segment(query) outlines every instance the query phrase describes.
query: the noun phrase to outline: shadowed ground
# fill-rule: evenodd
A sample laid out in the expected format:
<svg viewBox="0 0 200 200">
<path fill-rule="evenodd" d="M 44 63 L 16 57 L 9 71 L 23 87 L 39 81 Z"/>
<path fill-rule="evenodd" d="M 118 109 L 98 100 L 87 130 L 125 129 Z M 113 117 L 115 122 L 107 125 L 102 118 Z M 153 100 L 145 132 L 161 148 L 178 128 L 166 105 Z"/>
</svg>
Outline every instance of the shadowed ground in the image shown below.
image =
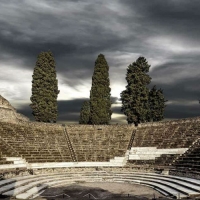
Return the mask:
<svg viewBox="0 0 200 200">
<path fill-rule="evenodd" d="M 118 199 L 122 200 L 141 199 L 145 200 L 154 198 L 154 195 L 157 199 L 159 197 L 163 197 L 164 196 L 151 188 L 144 186 L 136 184 L 118 183 L 81 183 L 77 184 L 73 184 L 65 187 L 63 186 L 52 188 L 48 188 L 39 196 L 45 199 L 71 199 L 75 200 L 88 199 L 100 199 L 113 200 Z M 38 197 L 37 197 L 37 199 L 42 199 Z M 65 195 L 60 195 L 63 194 Z"/>
</svg>

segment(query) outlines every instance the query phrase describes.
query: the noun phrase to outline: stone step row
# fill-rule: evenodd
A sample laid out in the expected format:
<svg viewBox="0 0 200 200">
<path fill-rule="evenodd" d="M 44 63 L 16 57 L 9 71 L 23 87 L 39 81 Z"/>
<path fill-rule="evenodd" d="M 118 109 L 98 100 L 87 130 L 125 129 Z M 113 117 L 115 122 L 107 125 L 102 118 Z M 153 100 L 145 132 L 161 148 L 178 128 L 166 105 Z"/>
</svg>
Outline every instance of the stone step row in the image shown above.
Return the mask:
<svg viewBox="0 0 200 200">
<path fill-rule="evenodd" d="M 41 190 L 55 184 L 63 182 L 75 182 L 80 181 L 103 182 L 101 181 L 114 182 L 140 183 L 150 185 L 170 195 L 177 197 L 184 198 L 188 196 L 200 195 L 200 181 L 194 179 L 172 176 L 160 175 L 156 174 L 138 173 L 116 173 L 98 172 L 78 173 L 74 174 L 70 173 L 50 174 L 46 174 L 33 176 L 21 177 L 15 178 L 15 180 L 11 179 L 0 181 L 0 193 L 4 195 L 11 196 L 15 196 L 18 198 L 26 199 L 34 195 Z"/>
</svg>

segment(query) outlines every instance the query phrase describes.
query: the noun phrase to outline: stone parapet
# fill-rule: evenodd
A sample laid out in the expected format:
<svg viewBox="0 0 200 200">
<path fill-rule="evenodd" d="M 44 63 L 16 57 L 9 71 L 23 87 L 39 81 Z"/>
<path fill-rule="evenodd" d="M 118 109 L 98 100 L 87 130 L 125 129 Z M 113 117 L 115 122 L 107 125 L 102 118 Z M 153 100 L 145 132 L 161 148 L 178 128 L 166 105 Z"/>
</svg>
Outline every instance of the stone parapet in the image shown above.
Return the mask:
<svg viewBox="0 0 200 200">
<path fill-rule="evenodd" d="M 169 120 L 156 122 L 147 122 L 139 124 L 138 127 L 142 127 L 157 126 L 166 126 L 176 124 L 189 123 L 194 122 L 198 122 L 200 121 L 200 117 L 194 117 L 192 118 L 186 118 L 173 120 Z"/>
<path fill-rule="evenodd" d="M 41 122 L 25 121 L 21 121 L 17 123 L 19 124 L 17 125 L 20 125 L 32 127 L 44 130 L 63 130 L 62 124 L 48 123 Z"/>
</svg>

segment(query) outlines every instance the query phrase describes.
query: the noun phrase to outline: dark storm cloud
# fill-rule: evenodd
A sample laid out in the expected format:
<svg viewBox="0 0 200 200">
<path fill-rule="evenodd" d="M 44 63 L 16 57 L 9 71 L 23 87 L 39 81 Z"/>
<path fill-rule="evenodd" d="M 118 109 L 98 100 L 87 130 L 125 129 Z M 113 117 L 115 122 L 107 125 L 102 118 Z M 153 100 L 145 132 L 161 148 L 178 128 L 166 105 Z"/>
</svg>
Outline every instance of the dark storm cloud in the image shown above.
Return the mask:
<svg viewBox="0 0 200 200">
<path fill-rule="evenodd" d="M 165 97 L 168 101 L 178 101 L 180 104 L 187 101 L 196 101 L 197 105 L 198 104 L 198 100 L 200 100 L 200 94 L 199 89 L 200 91 L 200 86 L 198 86 L 196 85 L 199 80 L 198 78 L 194 78 L 191 82 L 191 79 L 186 79 L 178 81 L 174 84 L 168 85 L 170 84 L 163 84 L 161 83 L 155 84 L 157 89 L 161 88 Z M 152 88 L 154 84 L 153 85 L 152 83 L 150 88 Z"/>
<path fill-rule="evenodd" d="M 166 110 L 164 114 L 164 118 L 167 120 L 171 119 L 175 119 L 190 118 L 199 116 L 200 106 L 200 105 L 179 105 L 175 104 L 177 105 L 170 104 L 172 105 L 167 105 Z"/>
<path fill-rule="evenodd" d="M 79 121 L 80 113 L 82 106 L 85 100 L 86 101 L 90 99 L 88 98 L 79 98 L 81 99 L 65 100 L 58 100 L 58 121 L 62 121 L 78 123 Z M 24 115 L 29 118 L 29 119 L 34 121 L 34 117 L 33 117 L 31 108 L 30 108 L 29 104 L 23 104 L 16 111 Z M 115 97 L 110 97 L 111 100 L 114 104 L 117 100 L 117 98 Z M 116 112 L 117 109 L 115 107 L 111 109 L 112 111 Z"/>
<path fill-rule="evenodd" d="M 73 0 L 73 5 L 63 1 L 58 3 L 46 1 L 41 1 L 50 7 L 45 9 L 39 8 L 38 2 L 32 3 L 28 1 L 21 1 L 21 4 L 13 4 L 14 2 L 10 1 L 9 3 L 0 5 L 0 7 L 4 8 L 5 17 L 0 18 L 0 24 L 2 28 L 0 31 L 0 45 L 4 50 L 0 57 L 1 61 L 6 64 L 10 58 L 23 60 L 23 65 L 18 67 L 33 70 L 39 53 L 42 51 L 52 50 L 56 63 L 56 71 L 61 74 L 63 80 L 58 80 L 69 87 L 74 87 L 79 84 L 82 84 L 82 80 L 91 80 L 94 68 L 95 61 L 100 53 L 104 53 L 105 57 L 106 57 L 105 51 L 111 51 L 122 50 L 124 45 L 130 43 L 130 37 L 121 37 L 121 24 L 125 24 L 124 17 L 119 17 L 117 13 L 105 7 L 101 1 L 97 1 L 95 4 L 91 4 L 86 1 L 77 4 Z M 113 64 L 116 68 L 118 65 L 113 58 L 109 64 Z M 135 37 L 131 36 L 131 41 L 137 41 Z M 9 11 L 10 15 L 6 17 L 6 10 Z M 8 55 L 13 55 L 10 57 L 6 56 Z"/>
<path fill-rule="evenodd" d="M 62 2 L 56 3 L 52 1 L 50 3 L 46 1 L 40 1 L 47 4 L 46 5 L 50 6 L 46 8 L 45 13 L 43 8 L 38 9 L 40 4 L 36 2 L 32 4 L 28 1 L 22 1 L 21 4 L 15 4 L 11 1 L 8 3 L 0 3 L 0 7 L 4 8 L 3 12 L 5 15 L 0 21 L 1 28 L 0 35 L 0 47 L 4 47 L 4 53 L 12 54 L 16 57 L 24 58 L 24 67 L 30 66 L 30 63 L 34 63 L 38 54 L 42 51 L 46 51 L 50 49 L 58 59 L 63 57 L 69 62 L 69 66 L 75 70 L 79 70 L 79 62 L 84 63 L 83 56 L 91 57 L 90 59 L 94 62 L 93 54 L 96 56 L 103 51 L 108 50 L 120 49 L 121 45 L 128 42 L 128 38 L 120 39 L 116 32 L 112 31 L 112 29 L 104 26 L 107 20 L 114 18 L 114 13 L 110 10 L 103 6 L 102 2 L 98 1 L 94 4 L 84 4 L 84 2 L 80 3 L 82 9 L 76 9 L 78 5 L 74 1 L 72 5 L 67 2 Z M 63 71 L 64 63 L 58 66 L 58 70 Z M 10 15 L 6 18 L 6 10 L 10 11 Z M 99 10 L 99 6 L 101 6 L 102 10 Z M 87 62 L 84 66 L 87 68 Z M 66 8 L 64 13 L 63 7 Z M 78 63 L 74 62 L 79 59 Z M 74 9 L 71 12 L 70 8 Z M 29 9 L 24 9 L 26 7 Z"/>
<path fill-rule="evenodd" d="M 62 86 L 79 91 L 77 87 L 92 80 L 95 61 L 100 53 L 104 54 L 110 68 L 110 82 L 114 84 L 126 85 L 125 76 L 128 65 L 136 61 L 139 55 L 143 56 L 148 60 L 151 67 L 149 74 L 153 79 L 149 87 L 150 89 L 154 85 L 164 90 L 165 99 L 169 100 L 165 113 L 165 117 L 170 118 L 180 118 L 186 116 L 196 116 L 197 113 L 198 103 L 188 104 L 200 99 L 199 72 L 199 60 L 200 46 L 199 42 L 200 28 L 200 1 L 196 0 L 170 0 L 166 1 L 156 0 L 149 1 L 145 0 L 135 1 L 137 0 L 97 0 L 94 2 L 87 0 L 80 1 L 76 0 L 66 1 L 43 0 L 39 1 L 23 0 L 16 3 L 14 0 L 0 1 L 0 48 L 1 52 L 0 57 L 0 66 L 4 70 L 8 66 L 21 69 L 23 73 L 25 69 L 32 71 L 34 68 L 38 54 L 42 51 L 52 50 L 56 63 L 56 69 L 60 78 L 58 81 Z M 58 100 L 59 121 L 78 121 L 81 107 L 85 99 L 76 97 L 72 100 Z M 12 88 L 15 82 L 18 83 L 21 76 L 15 77 L 2 72 L 1 77 L 1 90 L 10 97 L 12 92 L 6 91 L 7 85 L 14 91 L 19 88 Z M 31 111 L 29 107 L 24 104 L 19 110 L 31 119 Z M 114 114 L 122 114 L 119 107 L 113 107 Z M 118 121 L 124 119 L 123 116 L 117 118 Z M 20 95 L 22 92 L 16 98 L 23 99 Z M 21 62 L 16 64 L 16 60 L 20 60 Z M 27 77 L 27 84 L 31 84 Z M 73 90 L 69 91 L 73 94 Z"/>
<path fill-rule="evenodd" d="M 169 0 L 165 2 L 159 0 L 147 1 L 143 0 L 138 2 L 130 0 L 120 1 L 120 2 L 128 7 L 133 10 L 131 19 L 135 19 L 137 24 L 141 24 L 138 28 L 139 32 L 141 45 L 146 42 L 149 37 L 149 41 L 153 38 L 161 38 L 157 44 L 153 42 L 145 50 L 145 44 L 143 48 L 139 49 L 143 54 L 156 57 L 163 54 L 163 59 L 166 55 L 165 51 L 169 49 L 166 45 L 166 50 L 162 48 L 163 43 L 162 39 L 166 38 L 170 40 L 170 45 L 174 45 L 178 44 L 187 50 L 188 47 L 195 47 L 199 48 L 199 42 L 200 28 L 199 24 L 200 22 L 200 2 L 197 0 L 190 0 L 192 1 L 184 0 Z M 190 54 L 194 53 L 192 50 L 187 53 Z M 169 53 L 168 56 L 173 56 L 173 53 Z"/>
<path fill-rule="evenodd" d="M 121 0 L 121 3 L 126 5 L 131 8 L 138 14 L 138 18 L 140 18 L 142 25 L 146 25 L 147 28 L 152 28 L 155 30 L 159 30 L 159 29 L 167 31 L 167 33 L 178 33 L 184 36 L 191 37 L 191 39 L 196 40 L 200 29 L 200 27 L 195 26 L 199 23 L 200 11 L 200 2 L 197 0 L 190 0 L 192 1 L 184 0 L 169 0 L 165 2 L 158 0 L 148 1 L 142 0 L 136 3 L 136 1 L 132 0 Z M 194 28 L 196 29 L 189 29 Z M 153 25 L 153 27 L 150 26 Z"/>
<path fill-rule="evenodd" d="M 78 123 L 79 119 L 79 115 L 82 105 L 82 104 L 86 99 L 73 99 L 75 100 L 58 101 L 58 121 L 61 121 L 74 122 Z M 30 104 L 24 104 L 22 107 L 21 105 L 19 109 L 17 109 L 17 112 L 21 113 L 29 118 L 29 119 L 34 121 L 34 118 L 32 114 L 32 110 L 29 105 Z"/>
<path fill-rule="evenodd" d="M 200 70 L 199 72 L 198 59 L 196 56 L 196 60 L 187 61 L 180 61 L 182 60 L 175 62 L 168 62 L 160 66 L 158 66 L 152 70 L 149 74 L 152 78 L 152 80 L 150 86 L 157 85 L 157 89 L 160 88 L 164 90 L 164 93 L 167 98 L 167 99 L 172 100 L 194 101 L 200 99 L 200 85 L 198 84 L 199 80 Z"/>
</svg>

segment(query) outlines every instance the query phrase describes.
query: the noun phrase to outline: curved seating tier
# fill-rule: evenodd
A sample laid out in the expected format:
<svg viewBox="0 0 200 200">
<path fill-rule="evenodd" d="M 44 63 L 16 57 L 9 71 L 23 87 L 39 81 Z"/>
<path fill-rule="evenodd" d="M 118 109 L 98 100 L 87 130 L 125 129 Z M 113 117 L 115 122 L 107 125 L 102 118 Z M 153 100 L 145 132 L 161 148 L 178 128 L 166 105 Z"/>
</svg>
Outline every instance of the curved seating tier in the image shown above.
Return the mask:
<svg viewBox="0 0 200 200">
<path fill-rule="evenodd" d="M 172 163 L 173 168 L 174 166 L 174 171 L 181 171 L 186 173 L 184 173 L 187 177 L 187 173 L 192 174 L 197 177 L 197 175 L 199 179 L 200 177 L 200 138 L 195 141 L 194 143 L 190 148 L 190 149 L 183 154 L 177 159 Z"/>
<path fill-rule="evenodd" d="M 63 162 L 72 161 L 66 140 L 63 131 L 63 127 L 58 127 L 53 129 L 52 127 L 47 125 L 45 129 L 37 126 L 29 125 L 28 123 L 20 124 L 16 124 L 10 123 L 0 122 L 0 132 L 1 130 L 0 139 L 4 148 L 0 149 L 1 152 L 4 156 L 21 156 L 31 163 L 40 162 Z"/>
<path fill-rule="evenodd" d="M 84 182 L 115 182 L 120 183 L 143 184 L 152 187 L 157 190 L 161 193 L 167 196 L 183 198 L 190 196 L 200 196 L 200 181 L 193 179 L 174 176 L 158 175 L 159 174 L 149 173 L 121 172 L 115 171 L 116 172 L 96 171 L 90 171 L 88 172 L 84 172 L 74 173 L 70 172 L 60 173 L 52 173 L 36 175 L 29 176 L 17 177 L 10 179 L 0 181 L 0 194 L 8 196 L 16 196 L 17 198 L 24 199 L 33 198 L 37 196 L 43 191 L 47 188 L 60 185 L 67 185 L 75 183 Z"/>
<path fill-rule="evenodd" d="M 139 148 L 146 147 L 155 148 L 158 150 L 165 150 L 166 152 L 161 155 L 154 158 L 149 157 L 149 161 L 145 159 L 143 160 L 129 160 L 129 163 L 135 165 L 142 165 L 147 164 L 145 165 L 159 166 L 157 165 L 166 166 L 171 166 L 172 162 L 188 149 L 193 143 L 196 140 L 200 137 L 200 128 L 199 124 L 200 118 L 192 118 L 190 119 L 169 121 L 165 122 L 155 123 L 150 123 L 142 124 L 136 130 L 134 139 L 132 144 L 132 148 L 141 147 Z M 170 149 L 175 149 L 180 150 L 180 153 L 176 152 L 177 153 L 170 152 Z M 149 150 L 149 156 L 151 151 Z M 167 149 L 169 151 L 167 154 Z"/>
<path fill-rule="evenodd" d="M 188 121 L 179 120 L 168 122 L 163 122 L 158 125 L 151 124 L 145 125 L 147 126 L 143 125 L 142 126 L 137 128 L 132 146 L 133 147 L 156 147 L 160 149 L 181 148 L 188 148 L 200 135 L 199 128 L 200 130 L 199 123 L 198 125 L 199 118 L 193 118 L 195 119 L 187 120 Z"/>
<path fill-rule="evenodd" d="M 185 120 L 177 120 L 172 122 L 152 123 L 141 125 L 137 129 L 131 125 L 65 125 L 65 131 L 61 125 L 53 126 L 42 123 L 41 127 L 33 123 L 13 124 L 6 122 L 0 122 L 0 169 L 5 170 L 2 165 L 9 165 L 8 169 L 15 168 L 13 162 L 8 160 L 9 157 L 20 157 L 29 163 L 24 163 L 22 167 L 27 166 L 33 169 L 43 165 L 51 167 L 56 163 L 56 167 L 68 167 L 95 166 L 100 162 L 99 166 L 103 166 L 104 162 L 111 162 L 104 165 L 107 166 L 123 166 L 125 160 L 129 157 L 129 165 L 146 167 L 171 166 L 173 160 L 177 160 L 172 166 L 176 170 L 185 170 L 200 173 L 200 164 L 199 160 L 200 156 L 200 143 L 198 139 L 200 137 L 199 124 L 200 118 Z M 143 148 L 140 159 L 134 159 L 132 153 L 134 148 Z M 52 165 L 48 164 L 53 161 Z M 143 151 L 146 147 L 146 152 Z"/>
<path fill-rule="evenodd" d="M 68 134 L 74 150 L 76 154 L 78 162 L 84 161 L 88 162 L 93 161 L 108 161 L 116 157 L 121 157 L 125 156 L 131 136 L 134 127 L 130 125 L 119 125 L 121 126 L 113 125 L 94 125 L 96 126 L 90 125 L 67 125 L 66 128 Z"/>
</svg>

